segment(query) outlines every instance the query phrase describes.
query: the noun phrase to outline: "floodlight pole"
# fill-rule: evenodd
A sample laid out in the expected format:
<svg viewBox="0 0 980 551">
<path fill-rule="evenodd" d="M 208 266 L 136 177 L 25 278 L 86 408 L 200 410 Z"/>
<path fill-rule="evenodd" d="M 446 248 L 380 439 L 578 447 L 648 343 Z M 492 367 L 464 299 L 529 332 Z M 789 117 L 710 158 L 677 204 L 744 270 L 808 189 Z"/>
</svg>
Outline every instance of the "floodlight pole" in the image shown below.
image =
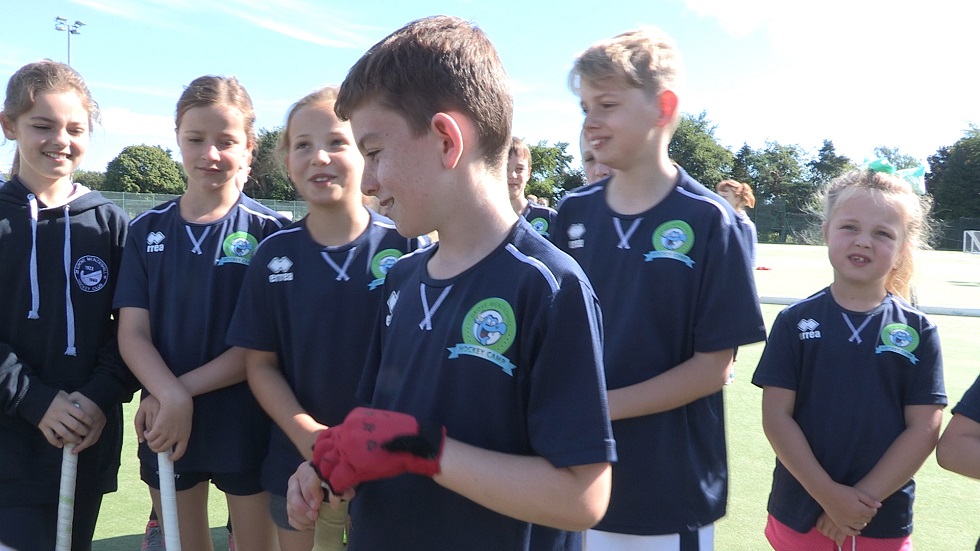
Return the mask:
<svg viewBox="0 0 980 551">
<path fill-rule="evenodd" d="M 66 18 L 59 16 L 55 18 L 55 31 L 65 31 L 67 36 L 67 64 L 71 67 L 71 36 L 74 34 L 80 34 L 80 27 L 85 26 L 85 23 L 79 20 L 74 21 L 74 23 L 69 23 Z"/>
</svg>

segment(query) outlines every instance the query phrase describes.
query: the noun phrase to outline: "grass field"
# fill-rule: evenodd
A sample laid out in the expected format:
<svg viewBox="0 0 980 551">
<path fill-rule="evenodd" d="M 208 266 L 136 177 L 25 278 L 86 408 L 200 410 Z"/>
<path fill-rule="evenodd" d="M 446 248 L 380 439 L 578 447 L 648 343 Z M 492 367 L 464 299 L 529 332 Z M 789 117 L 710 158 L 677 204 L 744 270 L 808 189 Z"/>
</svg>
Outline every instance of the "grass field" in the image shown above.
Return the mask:
<svg viewBox="0 0 980 551">
<path fill-rule="evenodd" d="M 761 428 L 761 391 L 749 382 L 763 347 L 761 343 L 740 348 L 736 370 L 736 383 L 725 388 L 731 481 L 728 515 L 718 523 L 716 549 L 728 551 L 756 551 L 768 549 L 763 533 L 774 455 Z M 980 483 L 945 471 L 938 466 L 933 455 L 916 477 L 918 483 L 913 541 L 917 551 L 947 551 L 972 550 L 980 531 Z M 127 431 L 120 476 L 120 491 L 106 496 L 96 534 L 95 551 L 134 551 L 138 549 L 149 508 L 149 499 L 144 484 L 139 480 L 134 438 L 131 429 Z M 759 245 L 758 265 L 769 267 L 770 271 L 756 271 L 758 290 L 762 297 L 802 298 L 829 284 L 832 274 L 823 247 L 788 245 Z M 919 277 L 916 288 L 920 303 L 924 308 L 980 309 L 980 257 L 956 252 L 927 252 L 919 260 Z M 940 327 L 944 355 L 946 388 L 951 404 L 946 413 L 944 423 L 949 419 L 949 411 L 980 372 L 980 345 L 975 337 L 980 334 L 980 317 L 932 315 L 931 319 Z M 213 490 L 210 511 L 216 550 L 227 549 L 224 525 L 227 515 L 223 499 Z M 783 306 L 764 303 L 763 310 L 768 328 Z M 132 403 L 126 408 L 130 419 L 136 411 Z"/>
</svg>

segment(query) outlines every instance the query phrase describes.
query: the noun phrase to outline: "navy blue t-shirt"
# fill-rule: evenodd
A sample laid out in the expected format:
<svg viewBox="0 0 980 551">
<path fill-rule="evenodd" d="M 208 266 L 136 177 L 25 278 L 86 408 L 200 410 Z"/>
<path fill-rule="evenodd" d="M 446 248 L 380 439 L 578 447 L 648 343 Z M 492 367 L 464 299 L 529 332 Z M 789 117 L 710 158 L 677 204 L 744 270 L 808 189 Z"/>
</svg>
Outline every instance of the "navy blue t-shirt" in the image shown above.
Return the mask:
<svg viewBox="0 0 980 551">
<path fill-rule="evenodd" d="M 593 284 L 603 310 L 607 388 L 616 389 L 646 381 L 690 359 L 697 352 L 713 352 L 763 340 L 766 334 L 742 231 L 729 204 L 681 171 L 675 186 L 666 197 L 650 209 L 637 215 L 622 215 L 611 210 L 605 198 L 613 177 L 570 192 L 559 206 L 553 241 L 579 262 Z M 596 529 L 617 533 L 651 535 L 689 532 L 723 517 L 726 509 L 728 482 L 723 396 L 719 392 L 666 412 L 612 422 L 619 460 L 613 467 L 612 496 L 607 513 Z"/>
<path fill-rule="evenodd" d="M 520 219 L 506 241 L 476 265 L 448 281 L 430 278 L 426 266 L 439 244 L 403 257 L 388 274 L 385 286 L 385 303 L 374 335 L 358 396 L 373 407 L 410 413 L 421 421 L 445 425 L 449 437 L 478 447 L 509 454 L 542 456 L 558 468 L 614 461 L 615 450 L 608 418 L 602 368 L 599 307 L 588 280 L 575 263 L 534 231 L 526 221 Z M 531 525 L 492 511 L 440 486 L 427 477 L 407 475 L 360 485 L 352 505 L 351 551 L 388 550 L 406 546 L 422 549 L 510 550 L 527 549 Z"/>
<path fill-rule="evenodd" d="M 527 206 L 523 211 L 522 215 L 537 232 L 547 239 L 551 240 L 551 233 L 557 219 L 557 213 L 554 209 L 529 201 Z"/>
<path fill-rule="evenodd" d="M 246 273 L 239 303 L 228 332 L 228 345 L 276 353 L 280 369 L 301 407 L 317 421 L 329 426 L 339 424 L 357 404 L 355 396 L 371 334 L 383 301 L 383 285 L 388 269 L 405 253 L 415 249 L 416 240 L 401 237 L 390 220 L 372 212 L 368 228 L 352 242 L 342 246 L 326 247 L 314 241 L 306 226 L 306 218 L 264 240 L 254 255 L 252 264 Z M 272 425 L 268 455 L 263 463 L 262 484 L 268 491 L 284 497 L 288 478 L 303 461 L 303 457 L 279 426 Z"/>
<path fill-rule="evenodd" d="M 229 349 L 225 341 L 246 269 L 259 242 L 289 222 L 284 217 L 241 193 L 239 200 L 222 219 L 207 224 L 187 223 L 180 215 L 179 198 L 164 203 L 135 218 L 131 224 L 114 301 L 114 308 L 134 307 L 148 310 L 153 344 L 176 377 L 197 368 Z M 192 428 L 186 454 L 174 464 L 177 472 L 246 472 L 260 468 L 268 441 L 269 421 L 244 382 L 195 397 Z M 140 444 L 140 458 L 145 464 L 156 465 L 156 455 L 144 444 Z"/>
<path fill-rule="evenodd" d="M 945 405 L 947 401 L 943 382 L 941 349 L 937 329 L 923 314 L 892 294 L 870 312 L 852 312 L 839 306 L 827 288 L 786 308 L 777 317 L 752 382 L 759 386 L 772 386 L 796 391 L 794 418 L 803 432 L 818 462 L 833 480 L 852 487 L 871 471 L 905 427 L 904 407 L 912 405 Z M 823 509 L 777 459 L 768 510 L 780 522 L 801 533 L 810 531 Z M 874 538 L 897 538 L 911 534 L 914 481 L 910 481 L 886 500 L 861 535 Z"/>
</svg>

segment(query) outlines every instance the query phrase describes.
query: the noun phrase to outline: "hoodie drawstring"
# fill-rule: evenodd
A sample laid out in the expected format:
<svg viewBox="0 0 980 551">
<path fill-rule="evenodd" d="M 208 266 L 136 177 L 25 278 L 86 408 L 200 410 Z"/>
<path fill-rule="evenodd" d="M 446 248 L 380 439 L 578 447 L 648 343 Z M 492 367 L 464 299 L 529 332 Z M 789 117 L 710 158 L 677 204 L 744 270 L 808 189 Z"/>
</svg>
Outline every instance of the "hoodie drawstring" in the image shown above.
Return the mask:
<svg viewBox="0 0 980 551">
<path fill-rule="evenodd" d="M 30 265 L 31 305 L 31 309 L 27 314 L 28 319 L 39 319 L 39 289 L 37 275 L 37 252 L 36 248 L 38 211 L 36 196 L 32 194 L 28 194 L 28 198 L 31 220 L 32 242 L 31 246 Z"/>
<path fill-rule="evenodd" d="M 64 355 L 71 356 L 76 356 L 74 309 L 71 294 L 72 269 L 71 264 L 71 235 L 70 206 L 66 204 L 63 208 L 64 214 L 64 235 L 63 258 L 66 285 L 65 290 L 66 303 L 67 345 Z M 31 218 L 31 227 L 32 237 L 30 263 L 31 309 L 28 314 L 28 319 L 39 319 L 39 286 L 37 268 L 37 233 L 38 211 L 37 200 L 35 194 L 28 194 L 28 199 Z"/>
<path fill-rule="evenodd" d="M 64 264 L 66 280 L 65 292 L 66 296 L 67 347 L 64 355 L 71 356 L 76 356 L 75 337 L 75 328 L 74 311 L 71 293 L 72 270 L 71 267 L 71 239 L 70 206 L 66 204 L 64 207 L 64 224 L 65 228 L 64 243 Z"/>
</svg>

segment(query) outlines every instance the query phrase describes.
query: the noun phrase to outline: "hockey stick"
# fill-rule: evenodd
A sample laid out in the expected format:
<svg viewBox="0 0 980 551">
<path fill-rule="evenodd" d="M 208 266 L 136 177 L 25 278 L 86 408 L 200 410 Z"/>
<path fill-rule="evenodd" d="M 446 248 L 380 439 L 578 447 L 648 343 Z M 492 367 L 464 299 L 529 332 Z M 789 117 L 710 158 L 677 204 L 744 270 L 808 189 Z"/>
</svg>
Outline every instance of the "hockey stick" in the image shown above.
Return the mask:
<svg viewBox="0 0 980 551">
<path fill-rule="evenodd" d="M 57 525 L 56 551 L 70 551 L 71 547 L 74 506 L 78 456 L 72 453 L 76 444 L 66 443 L 63 448 L 63 460 L 61 470 Z"/>
<path fill-rule="evenodd" d="M 180 536 L 177 510 L 174 465 L 170 458 L 172 451 L 158 452 L 158 470 L 159 474 L 162 515 L 166 550 L 171 551 L 180 551 Z"/>
</svg>

